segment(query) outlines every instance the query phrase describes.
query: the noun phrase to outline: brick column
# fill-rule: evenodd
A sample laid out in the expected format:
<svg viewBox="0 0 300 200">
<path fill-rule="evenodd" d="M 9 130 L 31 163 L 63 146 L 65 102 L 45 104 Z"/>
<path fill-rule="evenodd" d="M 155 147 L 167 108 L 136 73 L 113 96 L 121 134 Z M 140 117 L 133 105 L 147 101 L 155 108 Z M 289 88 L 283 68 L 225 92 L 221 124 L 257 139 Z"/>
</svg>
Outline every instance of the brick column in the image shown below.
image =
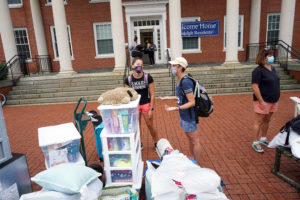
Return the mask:
<svg viewBox="0 0 300 200">
<path fill-rule="evenodd" d="M 122 4 L 121 0 L 110 0 L 110 7 L 111 17 L 112 31 L 113 45 L 114 51 L 115 65 L 115 69 L 113 70 L 119 71 L 124 69 L 125 67 L 126 62 L 125 41 L 124 32 L 123 19 Z"/>
<path fill-rule="evenodd" d="M 170 0 L 169 3 L 169 14 L 170 34 L 170 47 L 171 59 L 176 59 L 174 58 L 178 57 L 182 56 L 182 46 L 181 27 L 181 1 L 179 0 Z"/>
<path fill-rule="evenodd" d="M 239 0 L 227 0 L 226 13 L 226 54 L 225 65 L 229 65 L 238 63 L 238 31 L 239 11 Z"/>
<path fill-rule="evenodd" d="M 68 36 L 67 26 L 64 5 L 64 1 L 62 0 L 52 0 L 52 7 L 54 22 L 55 29 L 57 41 L 58 50 L 59 54 L 60 70 L 60 74 L 64 74 L 75 73 L 73 70 L 72 66 Z"/>
</svg>

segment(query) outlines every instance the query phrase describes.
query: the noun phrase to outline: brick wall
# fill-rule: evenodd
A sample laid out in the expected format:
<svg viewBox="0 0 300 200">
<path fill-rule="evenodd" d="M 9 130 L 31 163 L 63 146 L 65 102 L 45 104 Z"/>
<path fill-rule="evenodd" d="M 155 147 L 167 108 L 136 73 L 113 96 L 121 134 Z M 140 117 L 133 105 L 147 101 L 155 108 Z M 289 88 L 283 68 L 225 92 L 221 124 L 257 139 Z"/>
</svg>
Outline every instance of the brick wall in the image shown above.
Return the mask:
<svg viewBox="0 0 300 200">
<path fill-rule="evenodd" d="M 65 7 L 67 22 L 70 26 L 71 35 L 74 58 L 72 62 L 74 70 L 94 69 L 103 68 L 114 68 L 114 58 L 108 58 L 96 59 L 96 50 L 94 36 L 93 23 L 98 22 L 110 22 L 110 7 L 109 2 L 101 3 L 89 3 L 90 0 L 67 0 L 67 4 Z M 224 35 L 224 15 L 226 15 L 226 0 L 218 0 L 214 1 L 208 0 L 181 0 L 182 17 L 192 17 L 199 16 L 201 21 L 216 20 L 220 20 L 220 36 L 201 37 L 201 47 L 202 53 L 188 54 L 184 54 L 190 63 L 205 62 L 224 62 L 225 58 L 225 52 L 223 51 Z M 38 54 L 37 51 L 29 0 L 23 0 L 24 8 L 11 8 L 10 10 L 14 27 L 26 27 L 27 29 L 32 57 Z M 239 13 L 244 15 L 243 46 L 244 50 L 238 52 L 238 57 L 240 61 L 244 61 L 246 56 L 246 46 L 249 40 L 250 14 L 251 4 L 251 0 L 240 0 Z M 267 13 L 280 12 L 281 4 L 281 0 L 262 0 L 260 38 L 260 42 L 265 42 L 266 38 L 266 33 Z M 50 26 L 54 24 L 51 6 L 45 6 L 46 0 L 40 1 L 48 52 L 53 59 L 54 55 L 50 30 Z M 296 6 L 293 45 L 294 48 L 300 50 L 300 38 L 296 36 L 300 34 L 300 13 L 296 11 L 300 9 L 300 2 L 297 1 Z M 167 3 L 166 7 L 167 17 L 167 47 L 170 48 L 169 11 L 169 7 Z M 123 15 L 125 42 L 128 42 L 127 26 L 125 18 L 125 11 L 123 7 Z M 0 42 L 0 61 L 5 59 L 1 40 Z M 54 71 L 59 71 L 59 61 L 53 61 L 53 65 Z M 36 71 L 34 64 L 29 64 L 30 71 Z"/>
</svg>

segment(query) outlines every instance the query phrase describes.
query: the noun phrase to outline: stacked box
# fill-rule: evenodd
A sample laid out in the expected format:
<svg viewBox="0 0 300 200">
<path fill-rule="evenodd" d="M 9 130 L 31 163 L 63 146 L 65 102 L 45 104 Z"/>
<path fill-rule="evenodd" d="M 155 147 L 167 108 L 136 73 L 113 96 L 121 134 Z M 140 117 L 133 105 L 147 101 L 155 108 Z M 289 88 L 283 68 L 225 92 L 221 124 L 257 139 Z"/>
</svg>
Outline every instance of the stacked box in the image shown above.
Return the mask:
<svg viewBox="0 0 300 200">
<path fill-rule="evenodd" d="M 102 117 L 105 129 L 106 129 L 108 133 L 117 134 L 122 134 L 135 133 L 137 129 L 138 119 L 139 115 L 138 106 L 140 98 L 140 94 L 137 99 L 127 104 L 121 104 L 120 106 L 106 105 L 100 105 L 98 108 Z"/>
<path fill-rule="evenodd" d="M 128 104 L 123 104 L 119 106 L 106 105 L 102 105 L 98 107 L 104 123 L 104 128 L 101 134 L 102 150 L 104 162 L 104 168 L 106 176 L 106 186 L 113 186 L 132 185 L 136 189 L 141 189 L 143 170 L 143 165 L 141 153 L 141 148 L 140 133 L 138 117 L 139 116 L 138 107 L 140 95 L 137 100 L 133 101 Z"/>
<path fill-rule="evenodd" d="M 63 124 L 54 126 L 44 127 L 38 129 L 39 145 L 42 149 L 45 158 L 45 162 L 46 168 L 52 167 L 59 164 L 66 163 L 76 163 L 84 165 L 84 161 L 80 153 L 79 154 L 80 140 L 81 136 L 80 135 L 73 123 L 67 123 Z"/>
</svg>

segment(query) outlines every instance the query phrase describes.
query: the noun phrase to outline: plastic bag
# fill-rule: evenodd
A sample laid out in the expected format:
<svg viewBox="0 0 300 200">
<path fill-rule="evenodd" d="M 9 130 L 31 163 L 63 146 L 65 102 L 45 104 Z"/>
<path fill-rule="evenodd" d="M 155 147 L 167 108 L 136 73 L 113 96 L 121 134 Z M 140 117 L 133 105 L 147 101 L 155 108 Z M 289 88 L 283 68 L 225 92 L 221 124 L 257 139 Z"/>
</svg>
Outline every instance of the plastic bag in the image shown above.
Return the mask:
<svg viewBox="0 0 300 200">
<path fill-rule="evenodd" d="M 43 190 L 36 192 L 25 194 L 21 196 L 20 200 L 53 200 L 57 199 L 62 200 L 93 200 L 98 199 L 102 192 L 103 183 L 97 178 L 89 184 L 88 184 L 86 193 L 82 194 L 78 193 L 79 194 L 70 195 L 59 192 L 53 191 Z"/>
<path fill-rule="evenodd" d="M 221 179 L 214 171 L 206 168 L 201 168 L 190 161 L 187 157 L 180 153 L 173 153 L 169 155 L 165 155 L 160 166 L 153 174 L 150 183 L 151 183 L 152 197 L 156 200 L 165 199 L 180 200 L 184 199 L 191 194 L 202 192 L 206 192 L 215 191 L 220 184 Z"/>
<path fill-rule="evenodd" d="M 139 193 L 134 189 L 129 186 L 121 186 L 119 187 L 110 187 L 104 188 L 101 197 L 100 196 L 99 200 L 138 200 L 139 198 Z"/>
</svg>

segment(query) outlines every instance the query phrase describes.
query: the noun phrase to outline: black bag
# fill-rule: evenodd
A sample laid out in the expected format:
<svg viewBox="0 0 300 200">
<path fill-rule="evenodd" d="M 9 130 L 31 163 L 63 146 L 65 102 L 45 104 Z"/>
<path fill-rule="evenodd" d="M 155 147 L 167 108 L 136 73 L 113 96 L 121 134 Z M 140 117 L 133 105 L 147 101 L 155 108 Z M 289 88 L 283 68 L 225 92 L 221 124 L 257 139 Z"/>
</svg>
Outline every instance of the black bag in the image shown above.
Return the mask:
<svg viewBox="0 0 300 200">
<path fill-rule="evenodd" d="M 206 90 L 203 85 L 200 81 L 196 80 L 189 74 L 187 75 L 186 75 L 182 78 L 188 78 L 193 81 L 194 85 L 194 91 L 195 105 L 194 109 L 195 111 L 196 121 L 198 124 L 198 117 L 208 117 L 213 111 L 213 102 L 206 92 Z M 184 95 L 185 95 L 182 85 L 182 81 L 181 80 L 180 85 L 181 89 Z"/>
<path fill-rule="evenodd" d="M 286 132 L 287 132 L 287 136 L 286 138 L 285 145 L 289 145 L 289 143 L 290 129 L 291 129 L 300 135 L 300 115 L 287 122 L 286 123 L 280 130 L 281 133 Z"/>
</svg>

